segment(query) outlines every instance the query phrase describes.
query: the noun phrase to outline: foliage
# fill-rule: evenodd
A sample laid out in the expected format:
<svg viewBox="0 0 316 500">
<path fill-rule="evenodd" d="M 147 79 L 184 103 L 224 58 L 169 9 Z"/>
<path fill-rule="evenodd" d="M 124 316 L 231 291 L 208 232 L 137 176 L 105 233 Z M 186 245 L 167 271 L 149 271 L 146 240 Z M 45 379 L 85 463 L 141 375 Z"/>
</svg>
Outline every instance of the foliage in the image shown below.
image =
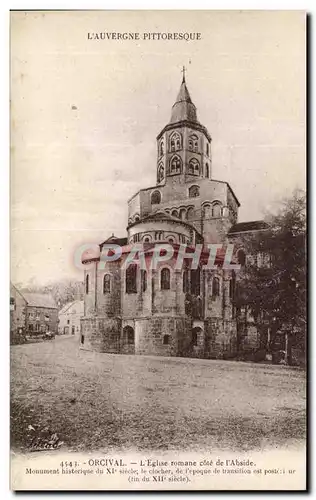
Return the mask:
<svg viewBox="0 0 316 500">
<path fill-rule="evenodd" d="M 296 191 L 291 198 L 284 201 L 281 208 L 277 214 L 269 217 L 267 221 L 269 225 L 268 229 L 248 238 L 245 244 L 245 250 L 247 254 L 247 264 L 240 274 L 236 295 L 235 303 L 236 307 L 248 306 L 260 332 L 265 324 L 270 326 L 273 333 L 280 331 L 289 333 L 295 344 L 303 347 L 306 323 L 306 198 L 304 192 Z"/>
</svg>

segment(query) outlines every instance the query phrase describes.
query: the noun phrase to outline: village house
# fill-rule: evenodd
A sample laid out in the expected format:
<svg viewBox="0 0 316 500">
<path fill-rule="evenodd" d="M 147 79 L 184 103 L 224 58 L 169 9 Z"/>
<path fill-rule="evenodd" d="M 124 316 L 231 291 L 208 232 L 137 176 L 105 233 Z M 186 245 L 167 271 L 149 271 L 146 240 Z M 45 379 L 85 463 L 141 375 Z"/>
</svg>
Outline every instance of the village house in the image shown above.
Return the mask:
<svg viewBox="0 0 316 500">
<path fill-rule="evenodd" d="M 58 333 L 61 335 L 66 335 L 70 334 L 75 335 L 79 335 L 80 329 L 80 321 L 83 316 L 84 312 L 84 300 L 75 300 L 75 301 L 65 304 L 58 314 L 59 321 L 58 326 Z"/>
<path fill-rule="evenodd" d="M 15 343 L 17 341 L 20 334 L 25 333 L 26 324 L 27 302 L 25 298 L 19 290 L 10 282 L 10 329 L 11 343 Z"/>
<path fill-rule="evenodd" d="M 39 335 L 48 332 L 57 333 L 58 329 L 58 308 L 52 296 L 47 294 L 33 293 L 22 293 L 27 303 L 26 325 L 25 326 L 27 335 Z"/>
</svg>

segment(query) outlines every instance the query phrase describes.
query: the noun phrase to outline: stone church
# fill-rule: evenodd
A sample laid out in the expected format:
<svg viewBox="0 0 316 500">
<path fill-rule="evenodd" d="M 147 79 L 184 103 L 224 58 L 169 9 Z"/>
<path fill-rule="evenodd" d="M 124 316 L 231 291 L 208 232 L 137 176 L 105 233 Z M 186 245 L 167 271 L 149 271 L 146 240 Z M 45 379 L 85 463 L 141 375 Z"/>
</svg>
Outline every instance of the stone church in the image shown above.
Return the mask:
<svg viewBox="0 0 316 500">
<path fill-rule="evenodd" d="M 80 344 L 82 348 L 112 353 L 211 358 L 234 358 L 240 349 L 255 348 L 258 341 L 256 329 L 250 324 L 240 331 L 233 302 L 237 271 L 223 267 L 223 255 L 219 250 L 214 268 L 206 268 L 199 263 L 196 269 L 190 266 L 190 259 L 185 258 L 179 270 L 175 264 L 181 245 L 193 250 L 197 244 L 205 248 L 210 244 L 234 244 L 234 257 L 242 267 L 245 263 L 245 254 L 242 248 L 243 236 L 264 229 L 264 223 L 260 221 L 238 223 L 238 210 L 241 205 L 228 182 L 214 179 L 212 173 L 212 138 L 206 127 L 200 123 L 183 74 L 183 78 L 177 98 L 172 107 L 170 122 L 163 127 L 157 138 L 156 185 L 138 191 L 128 202 L 127 237 L 120 238 L 113 236 L 100 244 L 101 253 L 104 245 L 114 244 L 122 246 L 121 258 L 100 264 L 100 256 L 85 260 L 89 265 L 85 272 L 84 316 L 81 320 Z M 155 245 L 167 242 L 174 250 L 173 256 L 167 261 L 158 262 L 155 267 L 150 265 Z M 141 244 L 145 267 L 139 266 L 136 260 L 127 266 L 126 262 L 133 246 Z"/>
</svg>

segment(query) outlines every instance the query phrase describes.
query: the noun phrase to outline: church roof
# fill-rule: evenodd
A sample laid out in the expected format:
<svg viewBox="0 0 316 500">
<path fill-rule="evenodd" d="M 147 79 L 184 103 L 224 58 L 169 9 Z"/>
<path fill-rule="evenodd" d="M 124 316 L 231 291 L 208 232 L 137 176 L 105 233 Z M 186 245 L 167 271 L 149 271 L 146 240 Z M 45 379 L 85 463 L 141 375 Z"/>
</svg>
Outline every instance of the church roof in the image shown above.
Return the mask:
<svg viewBox="0 0 316 500">
<path fill-rule="evenodd" d="M 261 220 L 256 220 L 258 221 L 241 222 L 236 224 L 231 227 L 228 233 L 230 235 L 236 233 L 248 232 L 261 230 L 265 230 L 269 228 L 269 226 L 265 221 Z"/>
<path fill-rule="evenodd" d="M 122 238 L 116 237 L 113 233 L 112 236 L 108 238 L 100 244 L 100 248 L 101 247 L 105 244 L 113 243 L 114 244 L 121 246 L 123 246 L 127 244 L 127 237 Z"/>
<path fill-rule="evenodd" d="M 191 99 L 186 83 L 184 75 L 177 98 L 175 103 L 172 108 L 172 113 L 171 117 L 170 124 L 177 123 L 183 121 L 187 121 L 199 123 L 197 117 L 196 108 Z"/>
</svg>

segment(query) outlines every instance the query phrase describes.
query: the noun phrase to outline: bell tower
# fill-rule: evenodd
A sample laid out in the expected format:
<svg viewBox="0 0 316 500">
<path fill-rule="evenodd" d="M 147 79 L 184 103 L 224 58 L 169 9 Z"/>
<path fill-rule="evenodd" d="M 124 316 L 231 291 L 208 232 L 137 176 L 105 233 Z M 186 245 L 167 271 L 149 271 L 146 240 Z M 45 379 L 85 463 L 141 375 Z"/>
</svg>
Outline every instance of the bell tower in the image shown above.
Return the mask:
<svg viewBox="0 0 316 500">
<path fill-rule="evenodd" d="M 172 109 L 170 122 L 166 125 L 157 137 L 157 185 L 164 185 L 168 183 L 174 184 L 192 182 L 202 179 L 211 179 L 211 137 L 206 128 L 198 122 L 196 107 L 192 101 L 191 97 L 186 84 L 185 73 L 185 68 L 183 67 L 183 77 L 178 95 Z"/>
</svg>

